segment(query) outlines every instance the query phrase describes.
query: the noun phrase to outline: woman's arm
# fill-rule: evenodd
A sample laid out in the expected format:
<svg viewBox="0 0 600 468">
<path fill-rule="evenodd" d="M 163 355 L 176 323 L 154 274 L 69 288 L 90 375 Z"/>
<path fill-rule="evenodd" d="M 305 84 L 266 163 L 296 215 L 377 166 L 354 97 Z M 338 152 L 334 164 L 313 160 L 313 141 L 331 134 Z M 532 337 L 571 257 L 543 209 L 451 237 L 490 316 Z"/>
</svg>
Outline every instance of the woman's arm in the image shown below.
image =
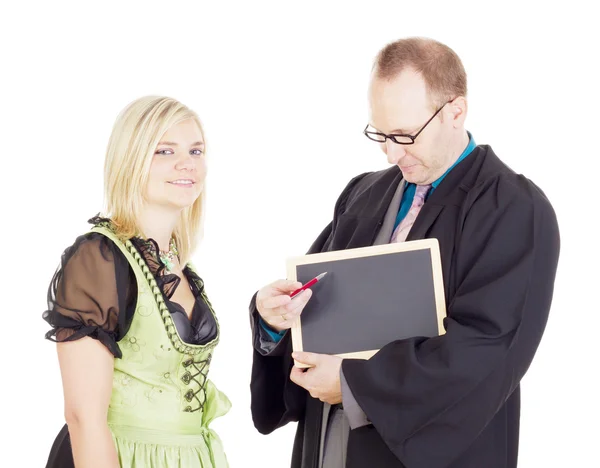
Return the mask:
<svg viewBox="0 0 600 468">
<path fill-rule="evenodd" d="M 118 456 L 107 422 L 107 413 L 112 389 L 114 360 L 122 356 L 117 342 L 128 330 L 135 305 L 137 290 L 133 274 L 126 259 L 113 242 L 99 233 L 90 233 L 78 238 L 74 244 L 65 251 L 59 268 L 52 280 L 49 291 L 49 307 L 43 316 L 53 327 L 45 336 L 58 342 L 57 349 L 63 384 L 65 415 L 70 435 L 73 457 L 77 468 L 98 467 L 119 467 Z"/>
<path fill-rule="evenodd" d="M 102 343 L 90 337 L 86 337 L 75 341 L 58 343 L 57 348 L 63 384 L 65 415 L 70 435 L 74 460 L 76 468 L 116 468 L 120 466 L 112 437 L 107 424 L 107 411 L 112 390 L 112 381 L 114 362 L 114 357 Z"/>
</svg>

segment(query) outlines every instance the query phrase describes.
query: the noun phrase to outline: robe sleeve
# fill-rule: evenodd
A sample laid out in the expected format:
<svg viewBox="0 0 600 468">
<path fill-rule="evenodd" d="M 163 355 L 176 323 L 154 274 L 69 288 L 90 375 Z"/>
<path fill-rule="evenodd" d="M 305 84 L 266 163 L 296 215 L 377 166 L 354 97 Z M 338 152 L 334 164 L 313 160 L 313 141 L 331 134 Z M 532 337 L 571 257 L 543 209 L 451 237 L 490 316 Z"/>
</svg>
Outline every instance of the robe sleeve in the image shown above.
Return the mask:
<svg viewBox="0 0 600 468">
<path fill-rule="evenodd" d="M 343 360 L 343 373 L 354 397 L 385 442 L 403 464 L 412 468 L 439 468 L 448 466 L 475 440 L 516 388 L 531 363 L 544 331 L 551 303 L 559 252 L 559 234 L 555 213 L 542 192 L 524 177 L 506 174 L 483 183 L 469 192 L 454 259 L 456 289 L 447 306 L 446 334 L 432 338 L 418 337 L 389 343 L 369 360 Z"/>
</svg>

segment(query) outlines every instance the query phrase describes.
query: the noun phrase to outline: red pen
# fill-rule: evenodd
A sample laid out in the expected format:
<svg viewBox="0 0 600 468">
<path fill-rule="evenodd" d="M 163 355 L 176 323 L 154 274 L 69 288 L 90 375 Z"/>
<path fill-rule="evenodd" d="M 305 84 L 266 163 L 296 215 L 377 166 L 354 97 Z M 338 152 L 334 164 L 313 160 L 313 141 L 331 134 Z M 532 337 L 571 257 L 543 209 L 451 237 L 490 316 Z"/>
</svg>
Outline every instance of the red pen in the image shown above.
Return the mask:
<svg viewBox="0 0 600 468">
<path fill-rule="evenodd" d="M 327 273 L 328 272 L 325 272 L 320 274 L 316 277 L 309 281 L 300 288 L 294 291 L 290 294 L 290 297 L 293 298 L 298 294 L 314 285 L 315 284 L 324 277 Z"/>
</svg>

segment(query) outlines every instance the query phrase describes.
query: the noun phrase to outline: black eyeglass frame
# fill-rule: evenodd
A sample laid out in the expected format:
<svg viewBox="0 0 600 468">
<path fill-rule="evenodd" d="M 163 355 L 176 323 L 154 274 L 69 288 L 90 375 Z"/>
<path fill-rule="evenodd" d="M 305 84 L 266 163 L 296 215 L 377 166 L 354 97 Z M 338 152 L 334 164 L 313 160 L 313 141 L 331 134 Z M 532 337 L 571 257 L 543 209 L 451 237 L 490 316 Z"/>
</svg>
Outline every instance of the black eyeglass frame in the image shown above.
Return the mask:
<svg viewBox="0 0 600 468">
<path fill-rule="evenodd" d="M 419 135 L 427 126 L 439 113 L 447 104 L 448 104 L 455 100 L 453 99 L 443 104 L 433 115 L 421 128 L 415 135 L 403 134 L 386 134 L 379 132 L 368 132 L 369 123 L 362 132 L 371 140 L 380 143 L 385 143 L 388 138 L 396 144 L 407 145 L 414 144 L 415 140 Z M 410 142 L 403 142 L 395 140 L 397 137 L 401 137 L 410 139 Z M 375 139 L 369 135 L 376 135 L 380 137 L 380 139 Z"/>
</svg>

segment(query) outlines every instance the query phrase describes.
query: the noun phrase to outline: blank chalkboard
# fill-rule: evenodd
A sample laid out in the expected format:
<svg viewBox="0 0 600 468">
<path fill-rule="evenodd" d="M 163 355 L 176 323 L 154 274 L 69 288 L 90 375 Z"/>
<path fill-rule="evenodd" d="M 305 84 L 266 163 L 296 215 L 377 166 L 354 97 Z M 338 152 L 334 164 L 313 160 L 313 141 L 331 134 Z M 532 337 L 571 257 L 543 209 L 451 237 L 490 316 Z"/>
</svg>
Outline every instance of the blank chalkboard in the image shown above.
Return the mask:
<svg viewBox="0 0 600 468">
<path fill-rule="evenodd" d="M 443 333 L 443 319 L 446 315 L 439 247 L 436 238 L 309 255 L 288 259 L 288 278 L 305 283 L 323 272 L 327 272 L 326 276 L 312 287 L 313 295 L 292 330 L 293 350 L 337 355 L 344 357 L 369 358 L 385 345 L 395 340 L 418 336 L 434 337 Z"/>
</svg>

